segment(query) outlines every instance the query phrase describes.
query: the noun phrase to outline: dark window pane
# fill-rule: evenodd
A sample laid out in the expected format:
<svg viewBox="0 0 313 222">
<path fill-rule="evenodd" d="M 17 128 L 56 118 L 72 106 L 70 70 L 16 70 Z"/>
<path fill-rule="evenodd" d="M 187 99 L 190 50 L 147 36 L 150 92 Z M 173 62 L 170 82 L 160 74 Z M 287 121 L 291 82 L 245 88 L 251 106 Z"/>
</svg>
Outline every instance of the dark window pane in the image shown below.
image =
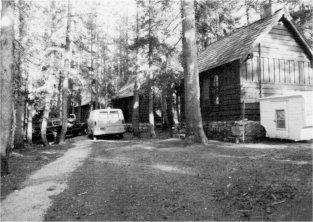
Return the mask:
<svg viewBox="0 0 313 222">
<path fill-rule="evenodd" d="M 285 110 L 276 110 L 276 127 L 279 128 L 286 128 L 285 119 Z"/>
<path fill-rule="evenodd" d="M 277 128 L 285 128 L 285 120 L 277 120 Z"/>
</svg>

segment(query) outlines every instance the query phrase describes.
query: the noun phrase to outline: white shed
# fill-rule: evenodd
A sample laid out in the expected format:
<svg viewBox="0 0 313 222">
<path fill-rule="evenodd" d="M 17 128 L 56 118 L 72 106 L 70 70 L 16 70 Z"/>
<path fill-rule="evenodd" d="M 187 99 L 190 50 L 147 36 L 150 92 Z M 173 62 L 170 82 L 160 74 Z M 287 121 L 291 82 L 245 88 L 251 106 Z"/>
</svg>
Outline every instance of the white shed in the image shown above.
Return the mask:
<svg viewBox="0 0 313 222">
<path fill-rule="evenodd" d="M 293 94 L 278 96 L 265 97 L 260 99 L 260 122 L 266 130 L 267 137 L 274 138 L 288 139 L 296 141 L 313 139 L 313 92 L 298 92 Z"/>
</svg>

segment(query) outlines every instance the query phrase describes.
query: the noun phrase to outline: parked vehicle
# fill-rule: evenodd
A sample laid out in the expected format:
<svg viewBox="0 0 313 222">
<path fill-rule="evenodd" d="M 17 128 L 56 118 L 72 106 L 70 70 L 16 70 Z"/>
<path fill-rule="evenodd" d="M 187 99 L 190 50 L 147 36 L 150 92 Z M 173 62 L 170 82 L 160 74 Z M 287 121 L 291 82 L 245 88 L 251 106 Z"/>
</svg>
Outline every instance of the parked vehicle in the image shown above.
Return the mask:
<svg viewBox="0 0 313 222">
<path fill-rule="evenodd" d="M 47 126 L 47 132 L 46 130 L 47 140 L 49 141 L 53 141 L 55 137 L 55 136 L 60 134 L 62 128 L 61 121 L 59 118 L 55 118 L 51 119 L 48 119 Z M 33 129 L 32 136 L 34 139 L 38 139 L 41 138 L 41 128 L 42 120 L 33 124 Z"/>
<path fill-rule="evenodd" d="M 76 120 L 69 122 L 68 120 L 67 131 L 66 135 L 71 135 L 75 136 L 81 134 L 87 134 L 87 125 L 86 123 L 82 123 Z"/>
<path fill-rule="evenodd" d="M 87 125 L 88 123 L 88 135 L 94 139 L 95 141 L 99 135 L 116 135 L 120 138 L 122 138 L 124 133 L 125 133 L 124 118 L 123 114 L 121 109 L 114 109 L 108 108 L 106 109 L 100 109 L 91 111 L 88 120 Z"/>
<path fill-rule="evenodd" d="M 56 138 L 55 137 L 60 135 L 62 128 L 62 126 L 61 119 L 57 118 L 52 118 L 54 119 L 48 119 L 47 128 L 47 139 L 48 141 L 52 141 Z M 82 123 L 76 120 L 76 116 L 74 120 L 73 118 L 68 121 L 67 134 L 66 132 L 67 137 L 69 135 L 75 136 L 81 134 L 87 134 L 87 125 L 86 123 Z M 40 121 L 33 124 L 33 138 L 36 139 L 40 139 L 41 137 L 41 126 L 42 120 L 40 120 Z"/>
</svg>

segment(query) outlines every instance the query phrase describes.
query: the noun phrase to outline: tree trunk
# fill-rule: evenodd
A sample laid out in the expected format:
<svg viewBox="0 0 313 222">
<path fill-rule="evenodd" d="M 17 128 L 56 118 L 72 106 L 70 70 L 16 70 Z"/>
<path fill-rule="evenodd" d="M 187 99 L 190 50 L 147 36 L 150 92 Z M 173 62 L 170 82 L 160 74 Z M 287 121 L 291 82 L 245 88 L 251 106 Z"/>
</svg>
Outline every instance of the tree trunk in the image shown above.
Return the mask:
<svg viewBox="0 0 313 222">
<path fill-rule="evenodd" d="M 134 96 L 133 107 L 132 120 L 133 136 L 138 138 L 142 137 L 141 136 L 139 125 L 139 92 L 138 81 L 136 77 L 134 88 Z"/>
<path fill-rule="evenodd" d="M 45 103 L 44 108 L 43 117 L 41 125 L 41 139 L 44 146 L 48 146 L 49 144 L 47 138 L 47 126 L 49 117 L 50 109 L 50 97 L 48 93 L 45 96 Z"/>
<path fill-rule="evenodd" d="M 31 105 L 28 101 L 27 108 L 27 115 L 28 113 L 27 118 L 27 143 L 31 145 L 32 143 L 32 131 L 33 127 L 32 124 L 33 112 L 33 108 L 32 103 Z"/>
<path fill-rule="evenodd" d="M 16 113 L 16 127 L 14 139 L 14 145 L 15 149 L 24 148 L 24 126 L 23 122 L 24 110 L 25 98 L 22 91 L 22 80 L 23 82 L 22 75 L 22 49 L 19 45 L 17 48 L 16 59 L 16 65 L 17 63 L 16 71 L 16 75 L 15 77 L 17 81 L 17 86 L 18 86 L 16 90 L 17 96 L 17 100 L 15 101 Z M 19 42 L 22 43 L 24 35 L 24 15 L 20 10 L 19 12 Z M 23 0 L 19 0 L 19 7 L 23 7 Z"/>
<path fill-rule="evenodd" d="M 203 130 L 203 126 L 201 113 L 200 108 L 200 98 L 199 79 L 197 59 L 196 31 L 195 27 L 195 23 L 194 0 L 181 0 L 182 10 L 182 22 L 183 44 L 184 66 L 184 74 L 185 96 L 185 105 L 186 127 L 186 144 L 193 143 L 201 143 L 205 144 L 208 142 L 205 134 Z"/>
<path fill-rule="evenodd" d="M 24 113 L 24 99 L 22 95 L 20 96 L 21 101 L 16 101 L 16 126 L 14 140 L 14 147 L 15 149 L 19 149 L 24 148 L 24 123 L 23 119 Z"/>
<path fill-rule="evenodd" d="M 166 97 L 164 92 L 162 92 L 161 103 L 162 113 L 163 119 L 163 123 L 167 129 L 168 129 L 170 125 L 168 116 L 167 109 Z"/>
<path fill-rule="evenodd" d="M 64 65 L 65 63 L 65 69 L 63 86 L 62 91 L 62 129 L 60 137 L 60 142 L 61 144 L 65 142 L 65 138 L 67 130 L 67 126 L 68 120 L 67 122 L 68 108 L 68 102 L 69 84 L 69 80 L 68 78 L 70 70 L 71 58 L 71 51 L 72 53 L 71 44 L 71 38 L 70 40 L 71 34 L 71 0 L 68 0 L 68 13 L 67 20 L 66 35 L 65 60 Z"/>
<path fill-rule="evenodd" d="M 154 104 L 153 85 L 153 73 L 151 69 L 153 63 L 153 59 L 152 57 L 153 53 L 152 36 L 152 17 L 151 13 L 152 5 L 151 0 L 149 0 L 149 28 L 148 32 L 149 46 L 148 56 L 149 64 L 149 115 L 150 133 L 150 137 L 155 138 L 156 136 L 155 130 L 154 113 L 153 114 L 154 108 Z"/>
<path fill-rule="evenodd" d="M 149 116 L 150 132 L 150 136 L 151 138 L 155 138 L 156 137 L 155 128 L 154 114 L 153 112 L 154 100 L 152 80 L 150 77 L 149 82 L 149 105 L 148 103 L 149 107 L 148 106 L 149 110 Z"/>
<path fill-rule="evenodd" d="M 139 125 L 139 90 L 137 74 L 138 66 L 138 48 L 137 46 L 136 53 L 136 68 L 135 75 L 136 75 L 135 79 L 134 88 L 133 107 L 132 120 L 133 136 L 138 138 L 142 137 L 141 136 Z M 136 40 L 138 43 L 139 35 L 139 19 L 138 2 L 137 2 L 136 21 Z"/>
<path fill-rule="evenodd" d="M 174 120 L 175 112 L 174 114 L 175 110 L 174 105 L 173 93 L 173 89 L 171 84 L 168 88 L 167 93 L 167 101 L 166 99 L 167 105 L 167 111 L 169 122 L 171 129 L 176 123 L 176 121 Z"/>
<path fill-rule="evenodd" d="M 81 102 L 82 98 L 81 94 L 81 90 L 79 90 L 78 93 L 78 98 L 76 99 L 78 99 L 77 114 L 77 119 L 80 123 L 82 121 L 81 110 Z"/>
<path fill-rule="evenodd" d="M 62 106 L 61 108 L 62 104 L 61 105 L 62 97 L 62 82 L 63 78 L 60 71 L 59 73 L 58 71 L 58 78 L 59 76 L 58 81 L 59 81 L 58 84 L 57 105 L 57 116 L 61 118 L 62 118 Z"/>
<path fill-rule="evenodd" d="M 178 92 L 176 92 L 175 97 L 176 101 L 175 106 L 177 118 L 178 123 L 179 122 L 181 122 L 181 118 L 180 107 L 180 98 L 178 94 Z"/>
<path fill-rule="evenodd" d="M 176 101 L 177 103 L 177 96 L 175 92 L 174 94 L 174 90 L 171 96 L 171 105 L 173 120 L 173 124 L 176 125 L 179 123 L 178 116 L 177 106 Z"/>
<path fill-rule="evenodd" d="M 13 105 L 12 85 L 13 81 L 12 76 L 13 78 L 14 67 L 13 69 L 14 63 L 13 45 L 14 37 L 14 1 L 6 0 L 2 0 L 1 21 L 7 20 L 7 24 L 1 24 L 0 47 L 0 73 L 1 77 L 0 88 L 1 95 L 0 96 L 0 127 L 1 131 L 0 135 L 1 167 L 1 175 L 9 173 L 9 166 L 8 162 L 10 147 L 11 146 L 10 141 L 12 125 L 13 113 L 12 109 Z"/>
</svg>

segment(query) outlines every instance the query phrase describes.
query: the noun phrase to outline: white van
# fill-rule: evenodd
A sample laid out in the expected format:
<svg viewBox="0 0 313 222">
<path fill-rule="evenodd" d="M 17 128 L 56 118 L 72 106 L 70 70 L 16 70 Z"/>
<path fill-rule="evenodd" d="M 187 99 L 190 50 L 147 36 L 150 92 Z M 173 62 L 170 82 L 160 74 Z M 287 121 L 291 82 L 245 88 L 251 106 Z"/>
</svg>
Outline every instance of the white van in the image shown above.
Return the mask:
<svg viewBox="0 0 313 222">
<path fill-rule="evenodd" d="M 124 117 L 121 109 L 114 109 L 108 108 L 106 109 L 100 109 L 91 111 L 88 120 L 88 135 L 94 139 L 95 141 L 97 138 L 97 136 L 104 135 L 116 135 L 120 137 L 118 138 L 122 138 L 125 131 L 124 121 Z"/>
</svg>

